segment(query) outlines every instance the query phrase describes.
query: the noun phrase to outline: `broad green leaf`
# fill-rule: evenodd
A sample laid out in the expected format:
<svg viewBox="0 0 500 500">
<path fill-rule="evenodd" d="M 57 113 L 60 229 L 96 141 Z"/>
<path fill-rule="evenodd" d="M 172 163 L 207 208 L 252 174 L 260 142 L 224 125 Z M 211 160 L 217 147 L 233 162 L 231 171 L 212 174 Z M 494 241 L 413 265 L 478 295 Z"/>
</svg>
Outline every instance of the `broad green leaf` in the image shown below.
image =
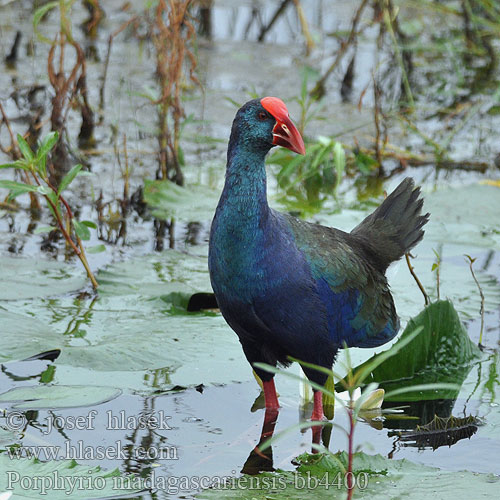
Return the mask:
<svg viewBox="0 0 500 500">
<path fill-rule="evenodd" d="M 332 148 L 332 144 L 330 143 L 325 145 L 319 150 L 319 151 L 312 159 L 310 170 L 309 174 L 311 175 L 318 171 L 318 167 L 322 164 L 326 156 L 330 154 Z"/>
<path fill-rule="evenodd" d="M 17 136 L 18 145 L 21 152 L 26 160 L 31 161 L 35 158 L 33 152 L 28 144 L 24 138 L 19 133 Z"/>
<path fill-rule="evenodd" d="M 89 240 L 91 236 L 90 232 L 87 226 L 79 221 L 73 217 L 72 222 L 73 226 L 75 230 L 75 231 L 79 238 L 85 241 Z"/>
<path fill-rule="evenodd" d="M 78 174 L 82 168 L 83 168 L 81 164 L 79 164 L 75 166 L 63 177 L 58 187 L 58 195 L 60 195 L 71 183 Z"/>
<path fill-rule="evenodd" d="M 108 387 L 77 385 L 34 385 L 14 388 L 6 392 L 0 394 L 0 402 L 6 402 L 13 403 L 12 408 L 35 409 L 51 409 L 70 408 L 86 406 L 94 406 L 114 399 L 121 394 L 121 390 L 116 388 Z"/>
<path fill-rule="evenodd" d="M 458 393 L 458 388 L 465 379 L 473 364 L 480 356 L 479 348 L 472 343 L 453 306 L 450 301 L 438 301 L 429 305 L 416 317 L 410 320 L 399 340 L 393 345 L 392 349 L 398 349 L 398 343 L 403 342 L 418 328 L 423 328 L 421 332 L 394 355 L 372 370 L 366 382 L 377 382 L 388 393 L 385 399 L 396 401 L 430 400 L 437 399 L 453 399 Z M 386 356 L 390 350 L 374 356 L 356 369 L 356 373 L 377 360 L 381 356 Z M 423 384 L 445 384 L 441 390 L 437 386 L 419 387 Z M 416 385 L 414 393 L 402 391 Z"/>
</svg>

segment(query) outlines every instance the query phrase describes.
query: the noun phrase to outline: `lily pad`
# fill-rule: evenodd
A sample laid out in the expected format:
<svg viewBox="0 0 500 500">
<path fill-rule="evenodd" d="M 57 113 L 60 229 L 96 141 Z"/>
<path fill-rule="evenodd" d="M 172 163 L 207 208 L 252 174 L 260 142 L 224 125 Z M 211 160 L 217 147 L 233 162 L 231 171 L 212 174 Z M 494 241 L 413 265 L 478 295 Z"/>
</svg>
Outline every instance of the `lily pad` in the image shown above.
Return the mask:
<svg viewBox="0 0 500 500">
<path fill-rule="evenodd" d="M 0 427 L 0 447 L 7 445 L 10 445 L 14 443 L 18 440 L 18 436 L 13 432 L 11 430 Z"/>
<path fill-rule="evenodd" d="M 51 461 L 42 463 L 35 459 L 19 458 L 12 459 L 5 453 L 1 453 L 0 458 L 0 492 L 10 491 L 13 493 L 10 499 L 25 498 L 35 499 L 46 498 L 48 493 L 51 500 L 57 500 L 70 498 L 83 499 L 109 498 L 127 494 L 136 494 L 144 489 L 136 487 L 137 483 L 133 481 L 127 481 L 127 477 L 121 475 L 118 469 L 110 471 L 102 470 L 99 466 L 95 467 L 77 464 L 74 460 L 63 460 Z"/>
<path fill-rule="evenodd" d="M 169 250 L 159 254 L 149 255 L 111 266 L 99 272 L 100 289 L 98 297 L 91 300 L 63 297 L 22 303 L 4 302 L 4 308 L 13 308 L 9 311 L 0 309 L 0 323 L 2 327 L 0 362 L 19 360 L 44 351 L 59 349 L 61 353 L 56 362 L 55 383 L 69 384 L 65 377 L 71 376 L 69 383 L 78 385 L 82 377 L 90 384 L 134 388 L 143 387 L 152 370 L 161 370 L 162 390 L 177 385 L 183 386 L 248 380 L 251 374 L 236 336 L 219 315 L 187 313 L 187 299 L 195 292 L 210 291 L 206 257 L 199 257 Z M 37 315 L 36 319 L 30 317 L 34 310 Z"/>
<path fill-rule="evenodd" d="M 86 301 L 86 307 L 75 307 L 71 298 L 51 300 L 50 308 L 37 306 L 41 311 L 37 320 L 29 317 L 0 309 L 0 322 L 2 326 L 0 361 L 21 360 L 37 353 L 59 348 L 61 353 L 54 364 L 57 368 L 54 381 L 68 383 L 57 378 L 63 367 L 71 367 L 72 378 L 70 383 L 77 385 L 82 378 L 96 385 L 111 385 L 123 388 L 131 382 L 135 389 L 144 376 L 143 372 L 161 369 L 170 381 L 170 386 L 179 385 L 185 386 L 248 380 L 251 374 L 242 352 L 237 337 L 229 328 L 221 316 L 170 312 L 171 306 L 158 297 L 120 296 L 103 296 L 93 302 Z M 137 372 L 138 381 L 132 383 L 124 373 Z M 79 373 L 78 368 L 86 369 L 85 374 Z M 34 307 L 32 303 L 25 307 L 30 310 Z"/>
<path fill-rule="evenodd" d="M 149 255 L 114 264 L 99 272 L 97 276 L 100 286 L 99 290 L 100 294 L 121 295 L 127 295 L 134 294 L 142 296 L 159 297 L 167 297 L 172 293 L 182 293 L 190 295 L 198 291 L 211 291 L 211 287 L 208 274 L 207 257 L 194 256 L 172 250 L 168 250 L 159 254 Z"/>
<path fill-rule="evenodd" d="M 500 189 L 493 186 L 481 184 L 474 184 L 465 186 L 440 189 L 432 193 L 424 193 L 424 204 L 425 210 L 431 213 L 431 222 L 426 233 L 426 239 L 448 243 L 458 243 L 500 249 L 500 232 L 498 228 L 498 215 L 500 211 Z"/>
<path fill-rule="evenodd" d="M 29 386 L 14 388 L 4 393 L 0 394 L 0 402 L 14 402 L 13 408 L 34 409 L 51 409 L 72 408 L 86 406 L 94 406 L 111 400 L 119 396 L 123 392 L 119 389 L 109 387 L 65 385 L 39 385 L 37 386 Z"/>
<path fill-rule="evenodd" d="M 86 285 L 86 276 L 77 267 L 69 264 L 53 261 L 47 261 L 40 259 L 33 259 L 14 257 L 0 256 L 0 291 L 0 300 L 14 300 L 61 295 L 73 291 L 78 290 Z"/>
</svg>

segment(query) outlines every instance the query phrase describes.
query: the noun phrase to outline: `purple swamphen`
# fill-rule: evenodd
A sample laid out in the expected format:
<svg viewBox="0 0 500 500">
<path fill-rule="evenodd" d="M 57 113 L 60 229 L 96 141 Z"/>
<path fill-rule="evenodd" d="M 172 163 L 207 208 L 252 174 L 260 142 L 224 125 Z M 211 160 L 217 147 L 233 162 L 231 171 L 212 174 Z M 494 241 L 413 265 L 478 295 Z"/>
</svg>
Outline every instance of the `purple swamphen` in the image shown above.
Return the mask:
<svg viewBox="0 0 500 500">
<path fill-rule="evenodd" d="M 266 188 L 265 156 L 273 146 L 280 145 L 300 154 L 306 154 L 302 137 L 290 119 L 285 103 L 274 96 L 249 101 L 239 109 L 233 123 L 228 147 L 225 185 L 211 227 L 209 250 L 209 268 L 212 285 L 222 314 L 239 338 L 245 355 L 250 364 L 257 362 L 286 365 L 290 364 L 289 356 L 330 369 L 340 348 L 344 345 L 355 347 L 377 347 L 391 340 L 398 332 L 399 322 L 385 274 L 390 263 L 399 259 L 422 239 L 429 214 L 421 215 L 423 201 L 412 179 L 406 178 L 384 201 L 377 209 L 349 233 L 336 229 L 306 222 L 268 207 Z M 263 382 L 266 408 L 276 410 L 279 406 L 272 374 L 255 367 Z M 321 391 L 315 391 L 312 420 L 324 419 Z M 316 370 L 305 367 L 304 372 L 311 381 L 324 385 L 328 376 Z"/>
</svg>

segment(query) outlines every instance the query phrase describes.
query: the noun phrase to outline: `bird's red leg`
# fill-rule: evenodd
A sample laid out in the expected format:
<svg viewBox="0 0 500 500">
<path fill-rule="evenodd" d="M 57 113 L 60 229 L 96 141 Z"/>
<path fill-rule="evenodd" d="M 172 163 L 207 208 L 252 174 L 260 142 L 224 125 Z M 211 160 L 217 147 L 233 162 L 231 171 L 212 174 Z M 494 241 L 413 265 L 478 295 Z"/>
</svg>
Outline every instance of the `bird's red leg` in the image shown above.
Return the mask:
<svg viewBox="0 0 500 500">
<path fill-rule="evenodd" d="M 279 409 L 279 404 L 274 382 L 274 379 L 270 379 L 272 380 L 263 382 L 264 395 L 265 399 L 265 404 L 266 410 L 270 409 L 277 410 Z"/>
<path fill-rule="evenodd" d="M 314 391 L 314 406 L 311 418 L 311 420 L 316 421 L 326 420 L 325 419 L 324 413 L 323 411 L 322 392 L 320 391 Z"/>
<path fill-rule="evenodd" d="M 325 420 L 323 409 L 322 396 L 322 391 L 314 391 L 314 406 L 311 418 L 312 421 L 320 421 Z M 312 427 L 312 440 L 313 444 L 320 444 L 321 437 L 323 426 L 321 425 L 317 425 Z M 317 453 L 317 451 L 313 448 L 312 453 Z"/>
</svg>

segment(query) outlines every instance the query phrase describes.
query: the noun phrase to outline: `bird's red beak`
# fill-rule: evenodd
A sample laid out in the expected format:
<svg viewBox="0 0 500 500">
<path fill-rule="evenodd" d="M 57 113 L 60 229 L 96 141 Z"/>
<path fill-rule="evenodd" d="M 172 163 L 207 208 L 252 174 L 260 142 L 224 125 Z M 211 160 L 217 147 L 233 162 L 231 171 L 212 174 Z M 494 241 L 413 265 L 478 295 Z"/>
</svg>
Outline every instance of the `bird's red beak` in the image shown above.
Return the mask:
<svg viewBox="0 0 500 500">
<path fill-rule="evenodd" d="M 303 140 L 299 132 L 291 120 L 285 104 L 281 99 L 274 97 L 266 97 L 261 99 L 261 104 L 276 120 L 276 124 L 273 129 L 273 144 L 282 146 L 302 155 L 305 155 L 305 148 Z"/>
</svg>

